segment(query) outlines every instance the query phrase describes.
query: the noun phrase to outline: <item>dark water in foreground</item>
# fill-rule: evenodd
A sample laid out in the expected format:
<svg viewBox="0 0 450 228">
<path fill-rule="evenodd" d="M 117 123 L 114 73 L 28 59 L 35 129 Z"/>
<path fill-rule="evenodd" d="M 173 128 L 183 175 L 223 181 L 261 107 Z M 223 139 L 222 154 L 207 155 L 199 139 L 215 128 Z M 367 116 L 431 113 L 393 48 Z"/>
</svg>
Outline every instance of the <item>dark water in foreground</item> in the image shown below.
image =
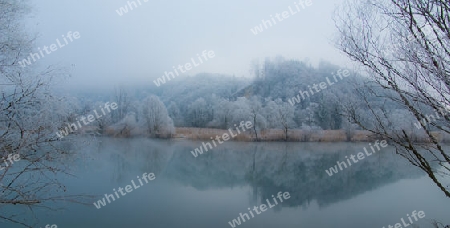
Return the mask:
<svg viewBox="0 0 450 228">
<path fill-rule="evenodd" d="M 176 228 L 180 227 L 219 228 L 231 227 L 228 222 L 238 217 L 240 213 L 248 213 L 248 208 L 258 206 L 279 192 L 290 192 L 290 198 L 236 227 L 263 228 L 336 227 L 355 228 L 388 226 L 399 222 L 414 210 L 425 212 L 426 217 L 415 224 L 428 228 L 433 218 L 450 225 L 450 201 L 421 172 L 388 149 L 371 156 L 330 177 L 324 170 L 343 160 L 345 155 L 362 151 L 366 143 L 249 143 L 227 142 L 196 158 L 189 152 L 202 142 L 180 141 L 163 141 L 143 139 L 117 139 L 99 138 L 99 142 L 79 150 L 81 154 L 72 165 L 72 172 L 76 177 L 62 177 L 61 181 L 67 186 L 68 194 L 79 194 L 98 195 L 88 206 L 66 203 L 51 205 L 66 208 L 58 211 L 36 210 L 35 214 L 39 220 L 38 228 L 49 224 L 55 224 L 60 228 L 148 228 Z M 124 188 L 133 180 L 137 183 L 136 176 L 153 172 L 157 178 L 99 209 L 92 204 L 107 194 L 113 194 L 113 189 Z M 0 227 L 20 227 L 9 224 L 0 223 Z"/>
</svg>

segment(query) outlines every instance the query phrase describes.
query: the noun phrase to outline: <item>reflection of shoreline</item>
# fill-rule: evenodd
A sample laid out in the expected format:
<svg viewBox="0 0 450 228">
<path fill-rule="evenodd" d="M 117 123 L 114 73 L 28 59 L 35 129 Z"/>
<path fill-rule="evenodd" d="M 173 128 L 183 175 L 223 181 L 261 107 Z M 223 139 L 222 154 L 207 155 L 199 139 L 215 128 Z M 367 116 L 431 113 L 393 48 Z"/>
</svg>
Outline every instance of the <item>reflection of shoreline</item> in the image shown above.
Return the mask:
<svg viewBox="0 0 450 228">
<path fill-rule="evenodd" d="M 190 185 L 202 190 L 210 188 L 220 187 L 224 188 L 243 185 L 251 185 L 256 198 L 260 200 L 270 197 L 272 192 L 289 191 L 292 196 L 292 201 L 287 202 L 284 206 L 298 206 L 308 204 L 315 200 L 320 207 L 327 206 L 356 196 L 406 178 L 423 176 L 422 172 L 409 165 L 405 160 L 393 154 L 391 150 L 381 152 L 371 159 L 363 161 L 353 167 L 352 171 L 330 179 L 323 170 L 329 165 L 335 164 L 336 160 L 343 159 L 346 154 L 359 151 L 362 146 L 358 145 L 341 149 L 338 153 L 327 152 L 321 153 L 314 152 L 318 145 L 313 142 L 309 151 L 298 148 L 282 148 L 287 144 L 279 143 L 280 151 L 273 150 L 274 146 L 267 144 L 252 148 L 258 152 L 244 152 L 242 148 L 232 152 L 228 149 L 214 153 L 209 159 L 204 159 L 204 169 L 198 167 L 190 172 L 183 165 L 184 155 L 179 157 L 180 161 L 177 165 L 175 172 L 183 169 L 185 178 L 175 178 L 186 185 Z M 234 177 L 227 177 L 234 180 L 225 184 L 221 179 L 226 177 L 228 172 L 233 173 Z M 332 143 L 327 149 L 335 149 Z M 204 175 L 209 172 L 215 175 Z M 245 175 L 238 174 L 245 171 Z"/>
<path fill-rule="evenodd" d="M 344 171 L 341 165 L 343 165 L 345 169 L 353 165 L 352 164 L 350 161 L 351 159 L 354 163 L 353 164 L 355 164 L 367 157 L 371 156 L 377 152 L 369 142 L 369 145 L 372 151 L 372 153 L 368 152 L 368 151 L 365 146 L 364 149 L 363 147 L 364 152 L 358 152 L 356 156 L 352 154 L 349 157 L 345 156 L 345 157 L 347 161 L 347 165 L 345 162 L 337 161 L 335 166 L 325 170 L 326 172 L 329 176 L 333 176 L 333 174 L 337 174 L 339 172 L 338 167 L 339 166 L 340 171 Z M 387 141 L 383 140 L 380 142 L 376 141 L 375 140 L 374 146 L 378 149 L 378 153 L 381 149 L 380 146 L 384 148 L 384 147 L 388 146 Z M 354 159 L 357 158 L 358 160 Z"/>
<path fill-rule="evenodd" d="M 363 143 L 257 143 L 229 142 L 202 156 L 195 158 L 189 152 L 187 148 L 192 148 L 198 145 L 198 141 L 175 141 L 144 139 L 121 140 L 117 143 L 112 139 L 104 138 L 102 151 L 110 159 L 118 160 L 119 170 L 128 170 L 137 163 L 129 159 L 138 157 L 142 162 L 138 167 L 144 171 L 151 167 L 164 179 L 177 182 L 182 186 L 190 186 L 198 190 L 221 189 L 249 186 L 253 189 L 251 198 L 253 202 L 263 199 L 270 198 L 273 192 L 286 191 L 291 192 L 291 199 L 284 206 L 294 207 L 308 204 L 314 201 L 321 207 L 327 206 L 405 179 L 423 177 L 422 172 L 411 165 L 401 157 L 394 154 L 393 149 L 389 147 L 367 159 L 361 161 L 348 170 L 333 178 L 329 178 L 323 170 L 335 164 L 337 160 L 343 160 L 345 156 L 358 151 L 367 144 Z M 116 151 L 113 156 L 111 156 L 112 151 Z"/>
</svg>

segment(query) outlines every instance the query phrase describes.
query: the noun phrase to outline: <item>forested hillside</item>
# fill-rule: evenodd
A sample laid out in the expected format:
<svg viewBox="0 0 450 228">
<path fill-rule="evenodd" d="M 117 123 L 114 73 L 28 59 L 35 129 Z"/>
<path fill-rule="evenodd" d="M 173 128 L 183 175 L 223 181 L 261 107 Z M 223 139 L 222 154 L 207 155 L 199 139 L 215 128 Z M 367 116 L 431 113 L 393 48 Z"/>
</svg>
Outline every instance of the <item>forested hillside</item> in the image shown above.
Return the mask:
<svg viewBox="0 0 450 228">
<path fill-rule="evenodd" d="M 105 118 L 97 124 L 103 134 L 106 126 L 115 126 L 110 130 L 124 129 L 143 128 L 133 134 L 140 134 L 145 132 L 151 135 L 174 133 L 173 127 L 190 127 L 227 129 L 243 121 L 250 121 L 255 123 L 254 133 L 269 129 L 283 129 L 287 139 L 288 131 L 292 129 L 313 130 L 333 130 L 344 129 L 347 134 L 359 129 L 357 125 L 351 124 L 347 121 L 349 107 L 357 107 L 361 101 L 359 93 L 370 90 L 382 93 L 380 86 L 366 87 L 361 87 L 371 83 L 368 79 L 351 71 L 323 61 L 316 67 L 297 60 L 285 60 L 281 56 L 273 59 L 267 58 L 262 62 L 255 61 L 251 64 L 253 79 L 226 75 L 205 73 L 192 76 L 180 77 L 159 87 L 154 86 L 124 87 L 111 88 L 110 94 L 94 95 L 85 91 L 77 92 L 78 102 L 74 97 L 74 115 L 82 115 L 94 109 L 95 103 L 99 103 L 103 99 L 112 99 L 118 103 L 119 111 L 111 114 L 111 118 Z M 405 129 L 413 130 L 413 122 L 410 115 L 404 112 L 402 108 L 374 96 L 366 97 L 374 105 L 379 104 L 379 108 L 389 110 L 389 115 L 397 116 L 392 124 Z M 371 123 L 369 110 L 357 108 L 360 120 L 367 124 Z M 168 114 L 168 120 L 160 124 L 155 122 L 149 123 L 149 117 Z M 158 103 L 164 111 L 156 113 L 149 113 L 146 107 Z M 151 95 L 153 102 L 141 102 L 148 99 Z"/>
</svg>

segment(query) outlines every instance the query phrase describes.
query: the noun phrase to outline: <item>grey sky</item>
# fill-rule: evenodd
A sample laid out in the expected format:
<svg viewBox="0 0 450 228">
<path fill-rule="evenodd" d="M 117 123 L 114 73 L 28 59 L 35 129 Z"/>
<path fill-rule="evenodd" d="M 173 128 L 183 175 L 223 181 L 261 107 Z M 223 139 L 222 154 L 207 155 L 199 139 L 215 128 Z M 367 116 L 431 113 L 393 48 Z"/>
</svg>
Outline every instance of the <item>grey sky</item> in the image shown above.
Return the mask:
<svg viewBox="0 0 450 228">
<path fill-rule="evenodd" d="M 113 0 L 105 2 L 80 0 L 51 1 L 47 0 L 32 0 L 34 11 L 30 23 L 32 30 L 40 34 L 36 48 L 55 43 L 56 39 L 70 31 L 79 31 L 81 38 L 39 60 L 40 65 L 54 64 L 73 65 L 73 77 L 67 83 L 79 85 L 85 85 L 101 83 L 107 85 L 145 83 L 152 84 L 153 79 L 163 75 L 164 71 L 170 71 L 174 65 L 184 64 L 204 50 L 214 50 L 216 57 L 189 71 L 188 75 L 203 72 L 234 74 L 238 76 L 249 76 L 250 61 L 254 58 L 281 55 L 288 59 L 292 58 L 302 60 L 309 58 L 314 65 L 321 59 L 342 65 L 348 62 L 347 58 L 341 54 L 332 46 L 330 41 L 335 31 L 331 18 L 333 9 L 342 0 L 324 1 L 313 1 L 312 5 L 257 35 L 252 34 L 250 29 L 260 24 L 262 19 L 269 20 L 270 16 L 288 10 L 288 6 L 295 7 L 293 0 L 264 1 L 202 0 L 175 1 L 141 0 L 142 5 L 120 17 L 115 11 L 128 3 L 123 0 Z"/>
</svg>

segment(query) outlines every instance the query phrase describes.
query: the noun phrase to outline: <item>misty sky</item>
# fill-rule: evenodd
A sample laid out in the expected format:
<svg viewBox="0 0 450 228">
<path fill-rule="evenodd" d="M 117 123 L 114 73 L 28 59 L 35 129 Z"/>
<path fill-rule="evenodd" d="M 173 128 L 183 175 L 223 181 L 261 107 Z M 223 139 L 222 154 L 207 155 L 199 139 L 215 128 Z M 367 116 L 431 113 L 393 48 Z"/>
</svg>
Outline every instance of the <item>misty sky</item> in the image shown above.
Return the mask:
<svg viewBox="0 0 450 228">
<path fill-rule="evenodd" d="M 142 5 L 120 17 L 115 11 L 126 5 L 127 1 L 122 0 L 98 1 L 68 0 L 62 1 L 32 0 L 33 11 L 29 20 L 30 32 L 40 34 L 35 49 L 54 43 L 56 39 L 70 31 L 79 31 L 81 38 L 52 53 L 35 63 L 44 66 L 51 64 L 58 64 L 72 67 L 73 76 L 66 83 L 72 85 L 111 85 L 126 84 L 130 85 L 139 83 L 153 85 L 152 80 L 163 75 L 164 71 L 170 71 L 174 65 L 184 64 L 204 50 L 214 50 L 216 57 L 191 70 L 186 74 L 191 75 L 202 72 L 232 74 L 249 77 L 250 61 L 255 58 L 272 57 L 280 55 L 288 59 L 308 60 L 315 65 L 321 59 L 340 65 L 346 64 L 350 61 L 332 45 L 331 40 L 336 31 L 331 17 L 335 6 L 342 0 L 314 1 L 312 5 L 257 35 L 249 30 L 260 24 L 262 19 L 269 20 L 270 16 L 288 10 L 289 5 L 294 8 L 294 0 L 263 1 L 205 0 L 172 1 L 141 0 Z"/>
</svg>

